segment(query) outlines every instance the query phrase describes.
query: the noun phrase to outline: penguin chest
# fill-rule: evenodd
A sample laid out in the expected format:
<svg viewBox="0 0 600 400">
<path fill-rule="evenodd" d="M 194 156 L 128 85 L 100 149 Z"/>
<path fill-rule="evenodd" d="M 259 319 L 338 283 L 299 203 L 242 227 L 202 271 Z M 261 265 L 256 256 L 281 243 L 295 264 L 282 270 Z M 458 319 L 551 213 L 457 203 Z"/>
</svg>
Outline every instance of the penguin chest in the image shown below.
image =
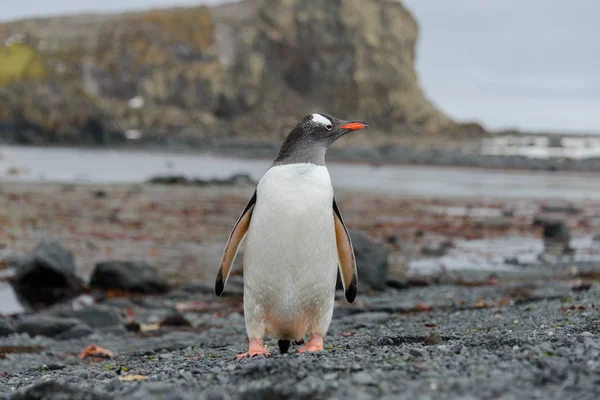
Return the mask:
<svg viewBox="0 0 600 400">
<path fill-rule="evenodd" d="M 266 297 L 271 301 L 276 298 L 288 303 L 299 305 L 308 298 L 333 296 L 337 271 L 337 255 L 332 205 L 333 199 L 333 190 L 329 174 L 326 167 L 312 164 L 292 164 L 272 167 L 259 182 L 257 189 L 257 198 L 246 240 L 244 255 L 244 278 L 246 290 L 254 291 L 257 297 Z"/>
</svg>

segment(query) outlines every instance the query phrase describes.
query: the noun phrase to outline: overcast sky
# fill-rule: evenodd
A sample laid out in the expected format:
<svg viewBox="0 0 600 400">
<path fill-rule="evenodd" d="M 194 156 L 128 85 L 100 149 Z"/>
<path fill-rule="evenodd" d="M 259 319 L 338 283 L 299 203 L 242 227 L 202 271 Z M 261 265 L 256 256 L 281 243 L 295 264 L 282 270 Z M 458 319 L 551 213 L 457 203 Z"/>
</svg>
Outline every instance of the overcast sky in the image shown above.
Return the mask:
<svg viewBox="0 0 600 400">
<path fill-rule="evenodd" d="M 582 131 L 600 132 L 600 0 L 510 0 L 494 1 L 472 0 L 403 0 L 419 21 L 421 29 L 421 38 L 417 51 L 417 66 L 425 92 L 435 104 L 449 114 L 461 120 L 477 120 L 489 128 L 516 127 L 527 130 Z M 5 0 L 0 8 L 0 20 L 85 11 L 110 11 L 221 2 L 217 0 L 44 0 L 29 0 L 11 1 Z"/>
</svg>

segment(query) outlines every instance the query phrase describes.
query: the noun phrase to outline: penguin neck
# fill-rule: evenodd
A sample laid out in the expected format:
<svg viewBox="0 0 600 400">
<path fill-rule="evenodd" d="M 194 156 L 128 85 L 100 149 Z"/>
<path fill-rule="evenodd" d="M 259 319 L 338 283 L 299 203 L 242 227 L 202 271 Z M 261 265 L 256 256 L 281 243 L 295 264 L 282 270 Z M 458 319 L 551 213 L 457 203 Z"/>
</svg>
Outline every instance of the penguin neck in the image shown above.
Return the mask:
<svg viewBox="0 0 600 400">
<path fill-rule="evenodd" d="M 325 166 L 325 156 L 328 146 L 324 143 L 316 142 L 305 137 L 288 137 L 284 142 L 277 157 L 272 165 L 274 166 L 298 163 L 308 163 L 321 166 Z"/>
</svg>

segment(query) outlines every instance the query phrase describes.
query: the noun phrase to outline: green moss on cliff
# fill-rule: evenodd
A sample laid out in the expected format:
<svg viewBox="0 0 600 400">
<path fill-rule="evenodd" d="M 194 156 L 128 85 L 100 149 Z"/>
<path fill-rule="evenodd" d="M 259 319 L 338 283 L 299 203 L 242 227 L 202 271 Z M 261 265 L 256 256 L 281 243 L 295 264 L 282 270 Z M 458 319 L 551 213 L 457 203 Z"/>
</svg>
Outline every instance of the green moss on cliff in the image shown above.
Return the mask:
<svg viewBox="0 0 600 400">
<path fill-rule="evenodd" d="M 13 44 L 0 47 L 0 86 L 6 86 L 18 82 L 33 80 L 43 80 L 46 76 L 46 70 L 41 58 L 36 49 L 26 44 L 20 43 Z"/>
</svg>

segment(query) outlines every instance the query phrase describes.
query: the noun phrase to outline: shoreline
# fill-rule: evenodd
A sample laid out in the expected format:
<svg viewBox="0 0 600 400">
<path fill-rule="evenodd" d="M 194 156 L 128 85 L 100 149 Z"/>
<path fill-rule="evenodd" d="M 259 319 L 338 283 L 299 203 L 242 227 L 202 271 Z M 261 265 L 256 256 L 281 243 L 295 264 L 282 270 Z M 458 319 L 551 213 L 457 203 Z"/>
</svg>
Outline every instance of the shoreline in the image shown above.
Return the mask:
<svg viewBox="0 0 600 400">
<path fill-rule="evenodd" d="M 327 160 L 338 163 L 380 166 L 408 166 L 443 167 L 513 171 L 582 172 L 600 173 L 600 158 L 576 159 L 548 158 L 532 158 L 521 156 L 481 154 L 477 148 L 479 144 L 475 141 L 453 143 L 452 148 L 440 148 L 445 140 L 439 146 L 416 143 L 412 145 L 391 144 L 372 147 L 359 147 L 348 145 L 341 147 L 333 147 L 328 151 Z M 259 141 L 207 139 L 200 139 L 192 141 L 171 141 L 171 143 L 157 143 L 153 141 L 113 145 L 61 144 L 40 145 L 34 144 L 21 144 L 0 142 L 0 146 L 26 148 L 30 147 L 45 148 L 98 150 L 99 151 L 123 151 L 145 153 L 160 153 L 178 155 L 188 155 L 201 154 L 242 159 L 271 160 L 278 154 L 281 141 Z"/>
</svg>

